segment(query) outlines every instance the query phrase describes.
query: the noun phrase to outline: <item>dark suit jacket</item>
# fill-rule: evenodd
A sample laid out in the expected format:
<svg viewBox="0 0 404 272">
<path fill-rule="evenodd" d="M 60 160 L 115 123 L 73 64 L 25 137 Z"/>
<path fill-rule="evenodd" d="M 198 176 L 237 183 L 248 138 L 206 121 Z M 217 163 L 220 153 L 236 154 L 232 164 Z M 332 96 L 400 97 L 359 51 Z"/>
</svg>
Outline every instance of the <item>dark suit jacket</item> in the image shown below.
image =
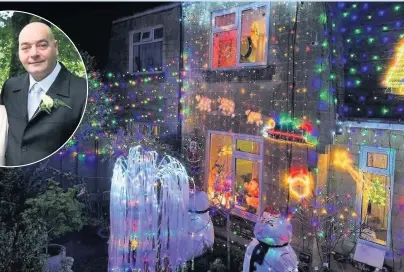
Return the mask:
<svg viewBox="0 0 404 272">
<path fill-rule="evenodd" d="M 52 108 L 51 114 L 37 110 L 32 119 L 28 121 L 28 109 L 27 111 L 29 80 L 29 74 L 27 73 L 18 77 L 14 77 L 7 80 L 3 86 L 0 101 L 6 107 L 9 125 L 8 138 L 8 142 L 6 152 L 6 166 L 15 166 L 29 164 L 45 158 L 53 153 L 65 144 L 72 135 L 78 126 L 84 110 L 87 97 L 87 84 L 85 79 L 76 76 L 71 73 L 61 64 L 62 68 L 58 75 L 46 94 L 54 99 L 56 98 L 64 102 L 73 109 L 70 109 L 66 107 Z"/>
</svg>

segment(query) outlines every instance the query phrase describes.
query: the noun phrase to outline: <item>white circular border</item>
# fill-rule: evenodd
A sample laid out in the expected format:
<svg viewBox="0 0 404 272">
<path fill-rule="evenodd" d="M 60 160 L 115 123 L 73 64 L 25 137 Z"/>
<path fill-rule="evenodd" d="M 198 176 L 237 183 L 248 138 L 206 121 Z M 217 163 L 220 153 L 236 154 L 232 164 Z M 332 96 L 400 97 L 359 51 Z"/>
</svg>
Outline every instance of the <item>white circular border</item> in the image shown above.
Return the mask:
<svg viewBox="0 0 404 272">
<path fill-rule="evenodd" d="M 82 121 L 86 112 L 86 107 L 87 107 L 89 91 L 88 74 L 87 68 L 85 65 L 81 55 L 75 44 L 72 41 L 65 33 L 62 29 L 60 29 L 57 25 L 42 17 L 31 13 L 22 11 L 14 10 L 0 10 L 0 12 L 13 12 L 13 14 L 16 12 L 24 13 L 33 16 L 37 17 L 49 23 L 63 33 L 71 43 L 73 45 L 81 60 L 85 71 L 85 77 L 87 85 L 87 93 L 86 100 L 82 116 L 76 128 L 72 134 L 65 143 L 61 146 L 54 152 L 46 157 L 39 160 L 35 162 L 23 165 L 9 166 L 0 166 L 2 168 L 13 168 L 24 167 L 32 165 L 43 161 L 47 159 L 55 154 L 61 150 L 76 133 L 81 124 Z"/>
</svg>

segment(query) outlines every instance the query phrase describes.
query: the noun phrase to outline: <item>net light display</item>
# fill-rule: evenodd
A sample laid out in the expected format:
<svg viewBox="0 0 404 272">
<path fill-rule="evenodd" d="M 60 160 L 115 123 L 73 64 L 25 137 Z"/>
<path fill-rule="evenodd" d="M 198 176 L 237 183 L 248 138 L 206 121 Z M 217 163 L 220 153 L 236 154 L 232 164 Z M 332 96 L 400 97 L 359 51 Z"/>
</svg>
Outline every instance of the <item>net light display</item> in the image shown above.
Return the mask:
<svg viewBox="0 0 404 272">
<path fill-rule="evenodd" d="M 331 46 L 333 50 L 333 62 L 344 66 L 345 87 L 345 96 L 339 107 L 339 113 L 342 119 L 347 118 L 368 118 L 386 120 L 402 120 L 404 115 L 403 82 L 403 73 L 402 69 L 403 57 L 403 42 L 404 35 L 403 28 L 404 24 L 403 17 L 404 11 L 401 3 L 348 3 L 342 2 L 336 4 L 336 11 L 332 15 L 332 33 Z M 339 37 L 342 41 L 344 49 L 343 55 L 339 51 L 337 45 Z"/>
<path fill-rule="evenodd" d="M 77 159 L 81 163 L 93 164 L 98 156 L 100 156 L 106 159 L 112 156 L 127 155 L 128 145 L 121 144 L 121 141 L 117 141 L 116 136 L 119 134 L 122 139 L 123 135 L 119 131 L 125 130 L 130 122 L 153 124 L 163 127 L 170 125 L 174 122 L 174 127 L 178 126 L 177 117 L 177 111 L 178 103 L 174 102 L 170 105 L 167 105 L 166 101 L 177 96 L 178 91 L 174 88 L 162 93 L 159 89 L 161 81 L 168 76 L 167 73 L 150 74 L 135 73 L 92 72 L 88 74 L 89 82 L 89 96 L 85 114 L 79 128 L 75 134 L 57 155 L 60 158 L 69 156 Z M 180 73 L 174 72 L 168 75 L 175 78 L 177 83 L 181 81 Z M 174 65 L 178 65 L 178 61 L 172 60 L 165 65 L 167 69 Z M 170 130 L 161 130 L 160 138 L 170 135 Z M 133 143 L 140 140 L 141 134 L 138 138 L 130 140 L 125 139 L 125 143 Z M 103 141 L 103 145 L 97 148 L 91 143 L 97 141 Z M 146 92 L 136 89 L 136 86 L 142 86 L 148 90 Z M 154 138 L 150 140 L 150 145 L 157 144 Z M 132 112 L 129 116 L 128 113 L 132 108 Z"/>
</svg>

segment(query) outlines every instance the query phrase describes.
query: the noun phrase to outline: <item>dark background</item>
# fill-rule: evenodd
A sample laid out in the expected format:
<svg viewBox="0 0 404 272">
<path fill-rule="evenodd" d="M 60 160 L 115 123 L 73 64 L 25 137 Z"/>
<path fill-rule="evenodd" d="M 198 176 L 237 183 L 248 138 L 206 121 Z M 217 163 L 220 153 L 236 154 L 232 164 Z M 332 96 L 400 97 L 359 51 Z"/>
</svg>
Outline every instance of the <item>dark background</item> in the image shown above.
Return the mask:
<svg viewBox="0 0 404 272">
<path fill-rule="evenodd" d="M 104 69 L 107 63 L 110 34 L 112 22 L 114 20 L 163 5 L 168 5 L 172 2 L 90 2 L 35 2 L 1 2 L 1 6 L 0 10 L 11 10 L 22 11 L 32 13 L 50 21 L 61 29 L 73 42 L 79 49 L 86 51 L 91 55 L 95 57 L 98 65 L 98 69 Z"/>
</svg>

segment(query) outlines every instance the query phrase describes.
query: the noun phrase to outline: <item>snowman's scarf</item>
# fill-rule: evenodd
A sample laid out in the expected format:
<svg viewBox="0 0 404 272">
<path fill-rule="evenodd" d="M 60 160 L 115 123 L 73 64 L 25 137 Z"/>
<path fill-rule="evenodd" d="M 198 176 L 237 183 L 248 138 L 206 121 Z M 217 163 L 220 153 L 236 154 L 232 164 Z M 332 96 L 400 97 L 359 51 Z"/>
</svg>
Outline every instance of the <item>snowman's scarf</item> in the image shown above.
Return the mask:
<svg viewBox="0 0 404 272">
<path fill-rule="evenodd" d="M 207 210 L 197 211 L 193 210 L 189 210 L 190 213 L 199 214 L 204 214 L 208 212 L 209 212 L 210 208 L 205 209 Z"/>
<path fill-rule="evenodd" d="M 251 272 L 256 271 L 256 268 L 254 264 L 255 263 L 262 265 L 264 261 L 266 255 L 270 247 L 271 248 L 278 248 L 287 246 L 290 243 L 286 243 L 282 245 L 269 245 L 264 243 L 260 241 L 257 242 L 259 242 L 254 248 L 251 255 L 249 271 Z"/>
</svg>

